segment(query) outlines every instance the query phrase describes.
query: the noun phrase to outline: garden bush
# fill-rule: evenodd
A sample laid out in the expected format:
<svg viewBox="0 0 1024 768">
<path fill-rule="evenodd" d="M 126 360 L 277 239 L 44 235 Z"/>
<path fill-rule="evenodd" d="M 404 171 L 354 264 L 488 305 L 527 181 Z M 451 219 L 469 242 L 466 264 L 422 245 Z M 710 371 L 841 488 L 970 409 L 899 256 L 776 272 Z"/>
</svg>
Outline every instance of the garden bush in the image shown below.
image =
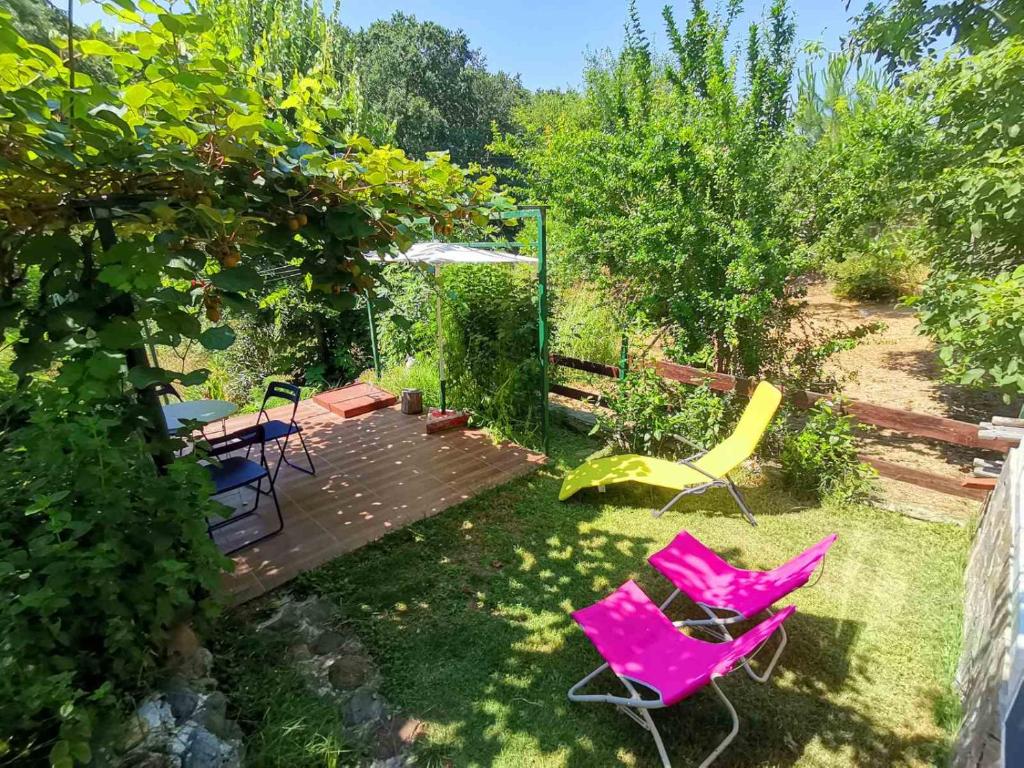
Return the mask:
<svg viewBox="0 0 1024 768">
<path fill-rule="evenodd" d="M 440 154 L 419 163 L 392 146 L 378 147 L 362 136 L 330 130 L 344 111 L 333 99 L 329 75 L 291 79 L 279 101 L 257 89 L 258 73 L 239 65 L 238 51 L 195 6 L 120 0 L 103 6 L 118 35 L 101 35 L 97 24 L 72 42 L 76 73 L 49 48 L 29 43 L 0 10 L 0 303 L 0 325 L 19 406 L 6 405 L 0 418 L 0 562 L 0 763 L 51 763 L 58 768 L 89 762 L 105 717 L 152 680 L 169 626 L 211 610 L 210 595 L 226 562 L 207 538 L 204 517 L 214 512 L 207 473 L 190 457 L 178 457 L 158 473 L 152 457 L 167 455 L 151 384 L 203 385 L 210 373 L 185 356 L 178 371 L 152 366 L 143 345 L 201 347 L 215 358 L 238 338 L 225 318 L 237 322 L 267 297 L 265 274 L 298 270 L 311 301 L 340 313 L 355 309 L 363 296 L 374 296 L 378 269 L 361 254 L 402 248 L 429 230 L 451 231 L 455 222 L 487 220 L 492 205 L 505 206 L 490 177 L 471 176 Z M 92 60 L 108 65 L 114 81 L 99 83 L 87 75 Z M 322 378 L 350 363 L 322 353 Z M 321 350 L 347 352 L 348 344 L 319 336 Z M 309 381 L 315 364 L 298 355 L 293 366 Z M 295 333 L 317 333 L 308 320 L 295 316 Z M 38 289 L 24 291 L 37 274 Z"/>
<path fill-rule="evenodd" d="M 214 609 L 212 597 L 226 563 L 207 536 L 205 516 L 214 512 L 207 473 L 191 459 L 177 460 L 160 475 L 138 434 L 124 428 L 123 414 L 137 412 L 128 400 L 78 413 L 50 387 L 35 398 L 22 394 L 17 405 L 9 401 L 0 410 L 0 493 L 5 501 L 0 521 L 0 638 L 0 763 L 71 765 L 71 761 L 88 762 L 92 744 L 126 698 L 150 682 L 160 661 L 168 629 L 180 620 L 201 617 Z"/>
<path fill-rule="evenodd" d="M 925 266 L 926 248 L 915 233 L 920 231 L 896 230 L 871 241 L 863 251 L 847 255 L 845 260 L 828 263 L 826 273 L 835 281 L 834 293 L 842 298 L 872 301 L 894 300 L 917 292 L 925 276 Z"/>
<path fill-rule="evenodd" d="M 390 365 L 383 368 L 379 380 L 371 370 L 363 373 L 362 380 L 375 383 L 386 391 L 398 394 L 404 389 L 419 389 L 422 393 L 424 407 L 434 407 L 440 405 L 439 375 L 437 361 L 432 355 L 424 354 L 403 364 Z"/>
<path fill-rule="evenodd" d="M 731 395 L 719 395 L 706 386 L 692 387 L 665 380 L 649 368 L 642 368 L 628 374 L 608 397 L 608 411 L 598 413 L 598 423 L 594 430 L 606 433 L 619 451 L 672 458 L 693 454 L 695 448 L 672 437 L 678 435 L 709 449 L 727 435 L 738 417 L 737 403 Z"/>
<path fill-rule="evenodd" d="M 782 194 L 780 169 L 793 58 L 793 23 L 785 2 L 772 3 L 763 25 L 750 25 L 744 58 L 729 53 L 735 14 L 694 0 L 686 25 L 677 24 L 671 5 L 662 10 L 668 51 L 657 58 L 633 4 L 624 47 L 616 57 L 593 58 L 584 74 L 585 85 L 579 98 L 568 97 L 564 111 L 520 110 L 520 130 L 497 141 L 494 149 L 511 157 L 521 171 L 522 196 L 550 205 L 551 239 L 566 272 L 613 291 L 625 314 L 671 332 L 667 355 L 679 361 L 747 375 L 761 373 L 764 334 L 785 310 L 787 282 L 804 267 Z"/>
<path fill-rule="evenodd" d="M 491 427 L 497 434 L 529 444 L 539 444 L 541 419 L 540 371 L 537 359 L 537 325 L 534 275 L 531 268 L 484 265 L 452 265 L 442 269 L 443 322 L 449 406 L 472 411 L 474 421 Z M 427 377 L 431 366 L 426 362 L 436 360 L 437 334 L 435 307 L 437 285 L 431 277 L 416 270 L 404 268 L 405 274 L 388 273 L 387 279 L 392 289 L 388 297 L 396 307 L 380 325 L 380 347 L 389 367 L 383 378 L 407 385 L 406 358 L 416 359 L 411 368 Z"/>
<path fill-rule="evenodd" d="M 618 365 L 621 352 L 621 325 L 616 319 L 609 296 L 595 286 L 584 283 L 579 283 L 558 292 L 552 304 L 552 319 L 555 330 L 551 339 L 551 349 L 562 355 L 612 365 Z"/>
<path fill-rule="evenodd" d="M 278 288 L 261 299 L 262 312 L 231 318 L 236 336 L 233 344 L 218 355 L 217 365 L 223 368 L 230 399 L 242 401 L 268 377 L 278 376 L 319 389 L 352 381 L 369 365 L 371 359 L 367 316 L 365 310 L 336 310 L 298 286 L 289 284 Z"/>
<path fill-rule="evenodd" d="M 844 415 L 837 409 L 823 401 L 814 407 L 802 429 L 784 438 L 781 454 L 781 461 L 784 483 L 793 490 L 839 503 L 849 503 L 866 500 L 870 495 L 873 470 L 858 459 L 851 417 Z"/>
</svg>

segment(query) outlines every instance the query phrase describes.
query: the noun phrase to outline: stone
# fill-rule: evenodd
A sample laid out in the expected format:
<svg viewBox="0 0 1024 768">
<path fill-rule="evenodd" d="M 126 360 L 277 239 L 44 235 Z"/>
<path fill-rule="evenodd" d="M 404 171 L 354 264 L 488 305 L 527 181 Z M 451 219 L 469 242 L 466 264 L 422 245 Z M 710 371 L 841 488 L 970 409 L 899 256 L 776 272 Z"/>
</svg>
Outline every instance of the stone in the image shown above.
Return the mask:
<svg viewBox="0 0 1024 768">
<path fill-rule="evenodd" d="M 199 680 L 209 678 L 212 669 L 213 657 L 209 650 L 203 647 L 198 647 L 194 652 L 187 656 L 174 656 L 171 661 L 171 666 L 177 675 L 187 681 Z"/>
<path fill-rule="evenodd" d="M 174 724 L 174 716 L 171 707 L 162 697 L 152 696 L 143 701 L 136 711 L 136 716 L 145 723 L 148 732 L 164 729 L 169 730 Z"/>
<path fill-rule="evenodd" d="M 239 768 L 241 764 L 241 754 L 239 748 L 234 744 L 223 741 L 209 731 L 203 728 L 197 728 L 188 751 L 182 760 L 182 768 Z"/>
<path fill-rule="evenodd" d="M 411 746 L 422 732 L 424 723 L 414 718 L 408 718 L 400 716 L 393 716 L 384 721 L 377 729 L 374 736 L 375 745 L 374 752 L 375 759 L 384 760 L 399 756 Z"/>
<path fill-rule="evenodd" d="M 227 714 L 227 701 L 225 695 L 218 691 L 214 691 L 202 698 L 193 715 L 194 721 L 210 732 L 221 737 L 227 736 L 229 732 Z"/>
<path fill-rule="evenodd" d="M 288 598 L 272 616 L 257 626 L 257 631 L 280 632 L 295 630 L 302 624 L 302 616 L 300 606 Z"/>
<path fill-rule="evenodd" d="M 172 628 L 168 636 L 167 647 L 167 655 L 172 658 L 176 657 L 185 658 L 189 657 L 197 651 L 200 646 L 198 638 L 191 626 L 187 624 L 181 623 Z"/>
<path fill-rule="evenodd" d="M 139 750 L 131 752 L 123 757 L 118 764 L 121 768 L 181 768 L 181 759 L 177 756 L 161 752 Z"/>
<path fill-rule="evenodd" d="M 375 675 L 375 668 L 371 660 L 363 656 L 355 655 L 339 657 L 329 666 L 327 673 L 330 684 L 337 690 L 345 691 L 357 689 L 367 683 Z"/>
<path fill-rule="evenodd" d="M 370 768 L 404 768 L 413 765 L 405 755 L 398 755 L 384 759 L 374 759 L 370 765 Z"/>
<path fill-rule="evenodd" d="M 312 652 L 308 644 L 304 643 L 296 643 L 288 648 L 288 656 L 295 661 L 306 661 L 312 658 Z"/>
<path fill-rule="evenodd" d="M 170 705 L 159 696 L 151 696 L 143 701 L 136 710 L 133 716 L 128 719 L 121 742 L 122 751 L 129 751 L 141 745 L 148 747 L 159 743 L 167 737 L 173 730 L 175 726 L 175 719 Z"/>
<path fill-rule="evenodd" d="M 325 655 L 335 653 L 342 649 L 346 643 L 346 638 L 339 633 L 331 630 L 327 630 L 319 634 L 310 644 L 310 650 L 316 655 Z"/>
<path fill-rule="evenodd" d="M 356 691 L 352 697 L 345 704 L 343 714 L 346 724 L 353 727 L 360 727 L 378 720 L 384 715 L 384 705 L 377 693 L 367 686 Z"/>
<path fill-rule="evenodd" d="M 198 726 L 192 723 L 187 723 L 173 734 L 169 744 L 169 750 L 170 754 L 180 757 L 184 756 L 191 748 Z"/>
<path fill-rule="evenodd" d="M 195 710 L 200 700 L 200 695 L 196 692 L 187 688 L 177 687 L 164 693 L 164 699 L 170 707 L 174 716 L 176 723 L 180 724 L 189 718 Z"/>
<path fill-rule="evenodd" d="M 142 744 L 145 740 L 148 730 L 144 721 L 134 714 L 126 719 L 123 732 L 120 737 L 119 744 L 119 751 L 124 752 L 129 752 Z"/>
<path fill-rule="evenodd" d="M 306 621 L 314 625 L 321 625 L 329 622 L 334 616 L 335 611 L 333 607 L 325 601 L 319 598 L 313 597 L 298 605 L 298 609 L 300 614 Z"/>
</svg>

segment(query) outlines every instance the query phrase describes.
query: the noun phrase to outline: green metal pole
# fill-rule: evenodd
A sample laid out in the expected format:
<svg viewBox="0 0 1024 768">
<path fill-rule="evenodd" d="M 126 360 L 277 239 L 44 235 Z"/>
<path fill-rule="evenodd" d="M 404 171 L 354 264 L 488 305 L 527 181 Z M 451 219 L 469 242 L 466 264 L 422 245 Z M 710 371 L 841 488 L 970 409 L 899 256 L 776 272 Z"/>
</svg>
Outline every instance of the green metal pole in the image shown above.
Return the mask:
<svg viewBox="0 0 1024 768">
<path fill-rule="evenodd" d="M 546 216 L 544 207 L 537 207 L 536 212 L 537 232 L 538 286 L 538 341 L 541 372 L 541 388 L 542 432 L 543 450 L 546 455 L 550 452 L 548 399 L 549 399 L 548 364 L 549 353 L 548 346 L 547 270 L 546 255 Z"/>
<path fill-rule="evenodd" d="M 436 304 L 436 318 L 438 337 L 438 359 L 439 373 L 440 407 L 442 415 L 446 413 L 446 367 L 444 347 L 444 333 L 442 321 L 442 297 L 441 264 L 432 267 L 432 271 L 435 276 Z"/>
<path fill-rule="evenodd" d="M 619 379 L 621 380 L 625 379 L 628 373 L 628 355 L 629 347 L 627 334 L 623 332 L 621 339 L 619 366 Z"/>
<path fill-rule="evenodd" d="M 367 308 L 370 338 L 376 380 L 379 384 L 381 376 L 381 365 L 377 341 L 374 316 L 370 296 L 367 289 L 364 294 L 367 304 Z"/>
</svg>

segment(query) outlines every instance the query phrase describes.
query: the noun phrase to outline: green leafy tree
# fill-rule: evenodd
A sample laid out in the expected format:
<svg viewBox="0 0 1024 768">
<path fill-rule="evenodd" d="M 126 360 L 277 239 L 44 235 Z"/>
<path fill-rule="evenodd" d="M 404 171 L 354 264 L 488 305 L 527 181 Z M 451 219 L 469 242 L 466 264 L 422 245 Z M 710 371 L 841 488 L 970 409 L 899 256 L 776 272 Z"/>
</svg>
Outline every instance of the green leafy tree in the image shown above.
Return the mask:
<svg viewBox="0 0 1024 768">
<path fill-rule="evenodd" d="M 28 41 L 45 46 L 57 53 L 66 57 L 68 28 L 68 15 L 64 9 L 45 0 L 0 0 L 0 11 L 5 11 L 11 15 L 12 26 Z M 112 79 L 112 70 L 106 62 L 96 59 L 85 59 L 76 62 L 76 65 L 93 78 L 108 81 Z M 94 29 L 88 35 L 109 39 L 109 35 L 101 29 Z M 87 33 L 77 24 L 74 28 L 76 37 L 81 37 Z"/>
<path fill-rule="evenodd" d="M 942 141 L 931 160 L 934 179 L 919 199 L 941 244 L 931 262 L 932 272 L 916 302 L 925 330 L 941 345 L 941 356 L 950 374 L 963 384 L 995 385 L 1009 397 L 1024 393 L 1024 232 L 1024 91 L 1020 86 L 1024 73 L 1024 36 L 1013 36 L 984 51 L 965 58 L 948 57 L 907 79 L 907 87 L 935 113 Z"/>
<path fill-rule="evenodd" d="M 247 85 L 280 103 L 284 118 L 290 118 L 289 92 L 309 91 L 325 102 L 325 114 L 335 132 L 364 135 L 379 143 L 393 141 L 395 126 L 367 104 L 353 56 L 351 31 L 339 21 L 339 4 L 327 12 L 324 5 L 303 0 L 222 0 L 199 0 L 198 9 L 213 20 L 216 37 L 227 47 L 238 46 L 244 66 L 235 74 Z"/>
<path fill-rule="evenodd" d="M 868 3 L 863 12 L 855 17 L 850 43 L 855 47 L 877 54 L 892 71 L 913 69 L 918 64 L 934 57 L 947 38 L 961 49 L 971 54 L 984 50 L 1012 36 L 1020 35 L 1024 27 L 1024 8 L 1018 0 L 954 0 L 946 2 L 925 2 L 921 0 L 883 0 Z"/>
<path fill-rule="evenodd" d="M 354 35 L 355 66 L 369 104 L 395 124 L 395 142 L 414 157 L 422 157 L 430 151 L 447 150 L 458 163 L 487 162 L 490 158 L 486 148 L 492 136 L 492 124 L 505 131 L 511 128 L 511 111 L 526 95 L 516 75 L 487 72 L 482 52 L 473 48 L 464 32 L 449 30 L 432 22 L 422 22 L 410 15 L 397 13 L 388 20 L 375 22 Z"/>
<path fill-rule="evenodd" d="M 564 98 L 573 108 L 551 116 L 525 112 L 520 135 L 505 136 L 498 146 L 514 158 L 523 175 L 525 194 L 551 205 L 553 243 L 566 270 L 603 283 L 618 304 L 620 318 L 642 317 L 671 331 L 670 353 L 678 359 L 744 373 L 759 372 L 770 356 L 766 349 L 775 324 L 785 322 L 787 279 L 800 267 L 793 258 L 791 223 L 781 210 L 777 168 L 785 131 L 785 103 L 792 66 L 792 24 L 784 3 L 773 4 L 766 27 L 751 30 L 744 88 L 737 83 L 738 62 L 725 54 L 729 25 L 739 7 L 731 3 L 725 16 L 714 15 L 696 0 L 684 29 L 678 27 L 670 8 L 664 14 L 671 54 L 661 70 L 653 66 L 646 38 L 631 17 L 623 50 L 614 59 L 591 62 L 581 103 Z"/>
<path fill-rule="evenodd" d="M 783 169 L 788 178 L 786 204 L 794 219 L 802 244 L 809 249 L 811 260 L 827 267 L 878 250 L 879 241 L 892 241 L 898 231 L 911 230 L 920 237 L 911 249 L 926 253 L 929 233 L 916 227 L 922 212 L 905 202 L 927 181 L 922 168 L 940 140 L 920 102 L 879 86 L 875 76 L 850 77 L 856 67 L 846 55 L 830 57 L 820 65 L 810 64 L 799 85 L 796 115 Z"/>
<path fill-rule="evenodd" d="M 780 457 L 784 483 L 795 491 L 842 504 L 862 502 L 870 498 L 875 471 L 868 465 L 861 462 L 858 456 L 852 418 L 842 413 L 840 408 L 822 401 L 812 409 L 803 428 L 784 437 Z"/>
</svg>

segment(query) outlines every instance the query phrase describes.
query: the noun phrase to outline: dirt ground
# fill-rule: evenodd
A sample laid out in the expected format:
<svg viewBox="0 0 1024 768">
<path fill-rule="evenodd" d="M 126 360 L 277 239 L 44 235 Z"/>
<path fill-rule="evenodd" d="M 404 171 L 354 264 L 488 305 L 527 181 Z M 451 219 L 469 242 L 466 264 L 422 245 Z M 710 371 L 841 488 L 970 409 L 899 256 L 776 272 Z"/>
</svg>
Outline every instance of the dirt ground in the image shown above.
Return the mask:
<svg viewBox="0 0 1024 768">
<path fill-rule="evenodd" d="M 854 349 L 836 354 L 828 371 L 842 382 L 841 389 L 848 397 L 882 405 L 972 422 L 986 420 L 994 414 L 1017 416 L 1021 403 L 1005 404 L 998 393 L 961 387 L 943 382 L 941 367 L 934 344 L 918 332 L 918 323 L 912 311 L 891 303 L 868 303 L 837 299 L 826 282 L 809 285 L 804 318 L 818 329 L 852 328 L 865 323 L 882 322 L 886 328 L 867 337 Z M 974 457 L 983 453 L 933 441 L 906 438 L 884 430 L 864 430 L 861 436 L 864 454 L 922 470 L 950 476 L 966 473 Z M 930 518 L 963 518 L 977 511 L 977 502 L 932 492 L 900 482 L 882 479 L 879 484 L 883 495 L 882 503 Z"/>
<path fill-rule="evenodd" d="M 832 294 L 830 285 L 823 282 L 810 285 L 807 292 L 805 316 L 812 325 L 825 329 L 841 326 L 852 328 L 858 325 L 876 322 L 884 323 L 886 329 L 866 337 L 855 349 L 836 354 L 830 371 L 843 381 L 843 390 L 849 397 L 887 406 L 974 422 L 988 419 L 992 414 L 1016 415 L 1019 409 L 1005 404 L 998 393 L 961 387 L 941 382 L 942 372 L 934 344 L 918 332 L 918 323 L 912 310 L 889 303 L 866 303 L 838 299 Z"/>
</svg>

